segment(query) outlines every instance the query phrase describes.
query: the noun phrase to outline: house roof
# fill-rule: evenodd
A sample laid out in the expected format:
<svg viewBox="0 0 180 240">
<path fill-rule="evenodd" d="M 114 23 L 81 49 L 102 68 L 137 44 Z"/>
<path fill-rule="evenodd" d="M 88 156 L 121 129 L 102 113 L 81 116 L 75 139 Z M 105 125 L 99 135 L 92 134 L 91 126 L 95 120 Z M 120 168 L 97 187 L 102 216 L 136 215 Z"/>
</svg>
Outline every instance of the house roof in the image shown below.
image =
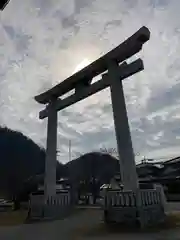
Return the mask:
<svg viewBox="0 0 180 240">
<path fill-rule="evenodd" d="M 172 164 L 176 163 L 180 163 L 180 156 L 179 156 L 175 158 L 173 158 L 164 162 L 164 165 Z"/>
<path fill-rule="evenodd" d="M 136 165 L 137 168 L 152 167 L 156 166 L 154 167 L 160 167 L 158 166 L 162 164 L 158 163 L 154 162 L 155 163 L 151 162 L 150 163 L 148 162 L 144 162 L 146 163 L 141 163 Z"/>
</svg>

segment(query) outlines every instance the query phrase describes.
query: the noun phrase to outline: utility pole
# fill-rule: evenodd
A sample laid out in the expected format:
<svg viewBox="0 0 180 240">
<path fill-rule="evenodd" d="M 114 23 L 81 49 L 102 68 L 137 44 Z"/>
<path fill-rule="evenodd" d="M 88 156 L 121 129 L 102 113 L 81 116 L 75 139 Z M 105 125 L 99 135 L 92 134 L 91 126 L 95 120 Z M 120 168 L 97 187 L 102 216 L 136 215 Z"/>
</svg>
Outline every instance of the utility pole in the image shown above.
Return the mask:
<svg viewBox="0 0 180 240">
<path fill-rule="evenodd" d="M 142 161 L 141 159 L 142 164 L 146 163 L 146 159 L 144 155 Z"/>
<path fill-rule="evenodd" d="M 71 161 L 71 140 L 69 140 L 69 161 Z"/>
</svg>

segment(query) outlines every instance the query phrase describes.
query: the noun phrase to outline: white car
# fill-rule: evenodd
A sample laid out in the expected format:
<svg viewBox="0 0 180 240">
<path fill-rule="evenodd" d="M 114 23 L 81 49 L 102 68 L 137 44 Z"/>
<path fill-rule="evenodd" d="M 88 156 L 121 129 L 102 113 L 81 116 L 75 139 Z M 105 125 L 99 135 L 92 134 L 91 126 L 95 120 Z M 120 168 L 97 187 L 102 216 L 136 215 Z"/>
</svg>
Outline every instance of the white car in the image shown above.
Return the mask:
<svg viewBox="0 0 180 240">
<path fill-rule="evenodd" d="M 100 188 L 100 190 L 108 189 L 111 188 L 111 184 L 103 184 Z"/>
</svg>

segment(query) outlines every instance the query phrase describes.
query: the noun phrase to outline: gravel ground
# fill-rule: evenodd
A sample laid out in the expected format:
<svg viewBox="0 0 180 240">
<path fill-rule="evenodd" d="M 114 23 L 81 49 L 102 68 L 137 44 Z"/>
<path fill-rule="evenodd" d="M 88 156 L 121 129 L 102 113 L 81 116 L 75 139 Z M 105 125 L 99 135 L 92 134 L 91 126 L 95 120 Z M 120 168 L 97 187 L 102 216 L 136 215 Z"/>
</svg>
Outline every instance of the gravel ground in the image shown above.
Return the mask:
<svg viewBox="0 0 180 240">
<path fill-rule="evenodd" d="M 118 239 L 125 240 L 180 240 L 180 229 L 164 230 L 159 232 L 149 233 L 108 233 L 100 228 L 103 226 L 102 221 L 102 212 L 97 209 L 90 209 L 86 210 L 81 210 L 76 214 L 64 220 L 55 221 L 43 223 L 32 224 L 28 224 L 11 227 L 0 227 L 0 239 L 5 240 L 12 240 L 16 239 L 21 240 L 72 240 L 78 239 L 89 240 L 120 240 Z M 180 203 L 168 204 L 169 211 L 175 209 L 175 211 L 180 210 Z"/>
</svg>

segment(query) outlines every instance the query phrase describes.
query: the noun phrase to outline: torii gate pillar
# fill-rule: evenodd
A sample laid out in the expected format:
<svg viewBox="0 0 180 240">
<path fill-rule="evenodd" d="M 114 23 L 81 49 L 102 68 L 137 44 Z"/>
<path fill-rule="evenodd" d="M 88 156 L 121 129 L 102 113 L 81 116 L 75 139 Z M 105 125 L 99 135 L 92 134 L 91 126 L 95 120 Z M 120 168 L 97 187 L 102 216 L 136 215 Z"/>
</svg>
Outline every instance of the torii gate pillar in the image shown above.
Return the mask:
<svg viewBox="0 0 180 240">
<path fill-rule="evenodd" d="M 119 81 L 118 66 L 119 65 L 115 62 L 111 62 L 108 69 L 108 75 L 110 78 L 111 82 L 110 86 L 111 94 L 112 106 L 114 118 L 115 133 L 116 135 L 118 153 L 119 157 L 120 169 L 121 180 L 124 186 L 124 190 L 136 190 L 138 187 L 138 181 L 137 176 L 136 167 L 130 132 L 126 107 L 123 89 L 122 82 L 123 81 Z"/>
<path fill-rule="evenodd" d="M 47 129 L 47 134 L 46 153 L 45 170 L 44 185 L 45 189 L 44 190 L 45 199 L 49 198 L 48 197 L 56 195 L 56 168 L 57 162 L 56 162 L 57 134 L 57 115 L 58 113 L 55 108 L 56 100 L 50 103 L 49 106 Z"/>
</svg>

